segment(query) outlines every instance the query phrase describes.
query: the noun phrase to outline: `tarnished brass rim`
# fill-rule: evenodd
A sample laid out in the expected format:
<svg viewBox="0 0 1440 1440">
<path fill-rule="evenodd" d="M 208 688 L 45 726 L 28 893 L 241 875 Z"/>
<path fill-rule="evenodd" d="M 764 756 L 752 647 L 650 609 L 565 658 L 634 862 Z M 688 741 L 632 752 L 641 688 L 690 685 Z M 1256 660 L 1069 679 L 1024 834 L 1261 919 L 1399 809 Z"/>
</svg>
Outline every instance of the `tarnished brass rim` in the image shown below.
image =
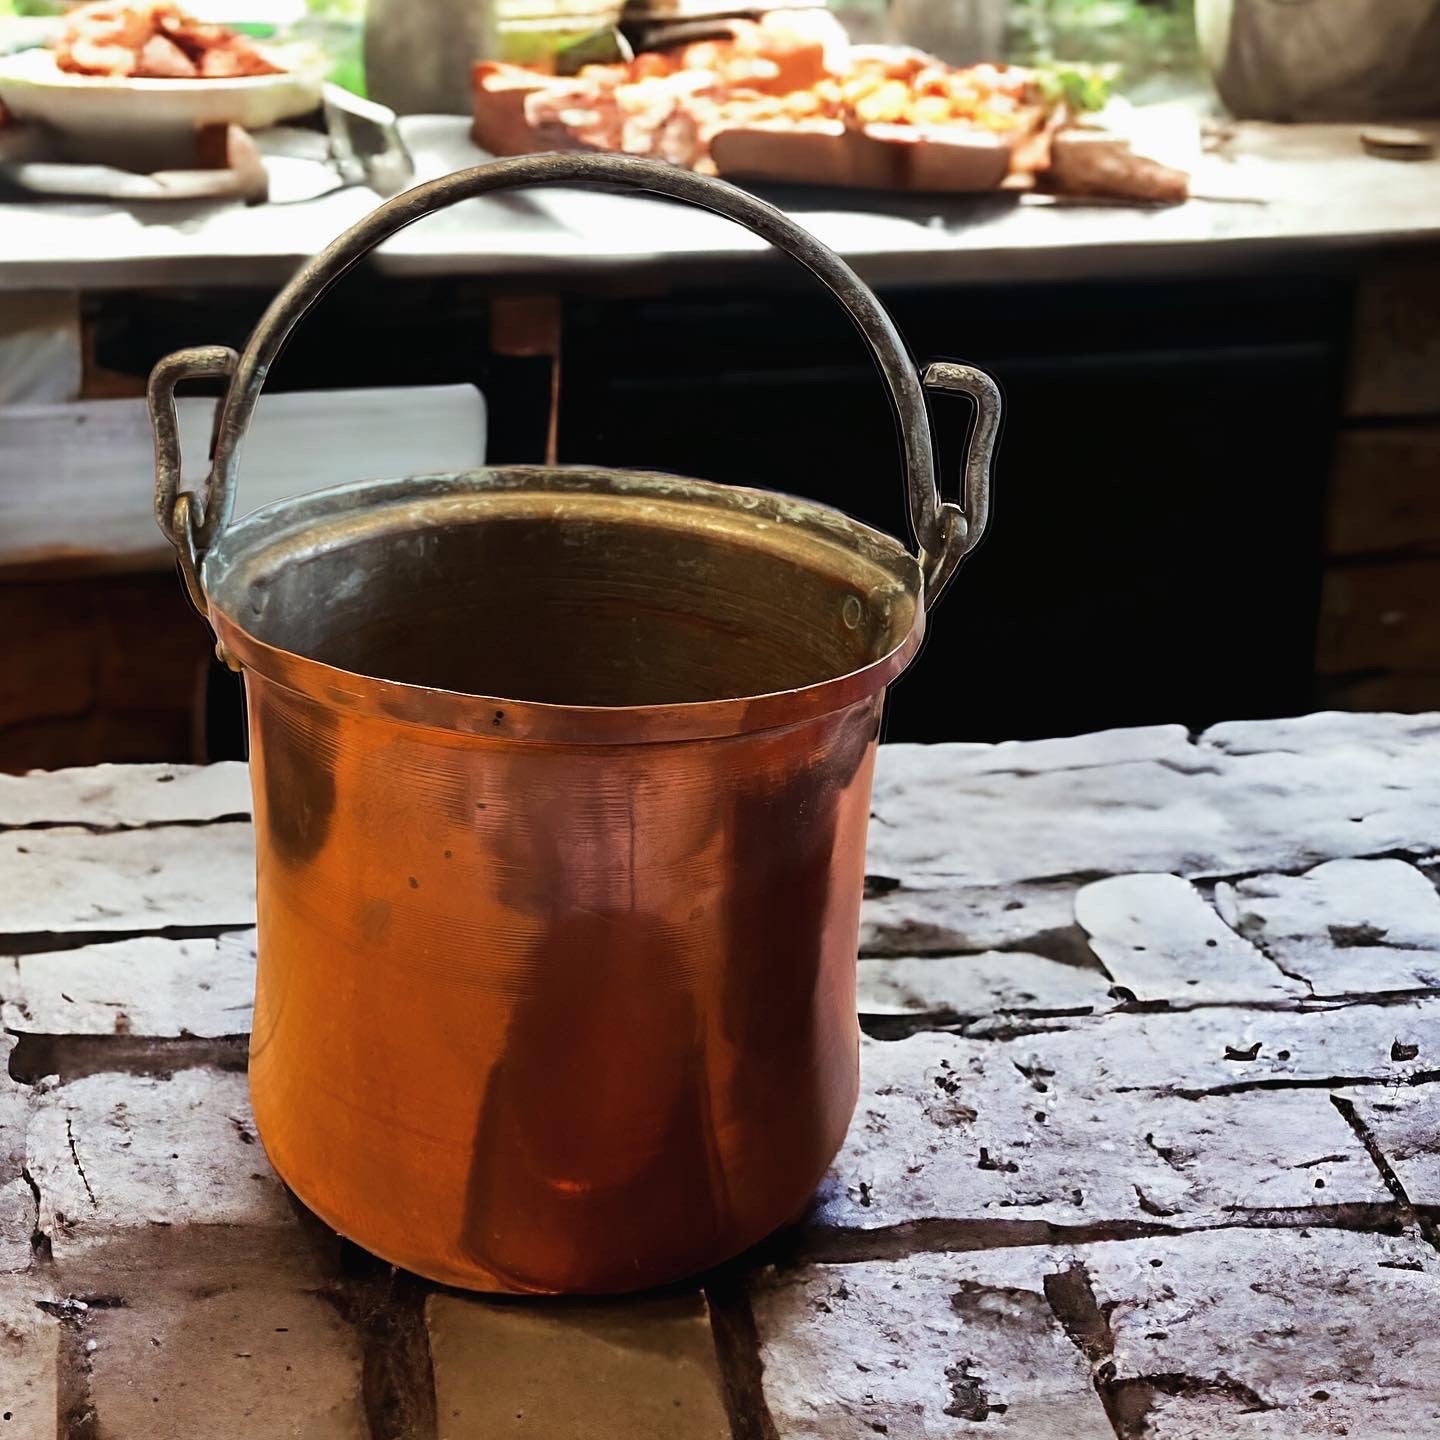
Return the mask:
<svg viewBox="0 0 1440 1440">
<path fill-rule="evenodd" d="M 771 492 L 645 472 L 517 466 L 346 485 L 270 505 L 230 524 L 203 560 L 203 582 L 221 646 L 238 667 L 337 710 L 416 726 L 452 736 L 457 745 L 483 740 L 511 742 L 626 744 L 718 738 L 801 723 L 874 696 L 900 674 L 918 650 L 926 624 L 921 565 L 899 542 L 828 507 Z M 775 548 L 778 564 L 785 551 L 832 549 L 873 571 L 882 600 L 909 604 L 914 617 L 897 645 L 859 669 L 796 689 L 707 701 L 621 707 L 573 706 L 494 695 L 477 695 L 378 678 L 335 666 L 265 641 L 245 627 L 245 598 L 253 579 L 318 549 L 351 526 L 379 526 L 398 508 L 447 506 L 468 501 L 513 508 L 533 500 L 552 508 L 565 494 L 618 511 L 630 505 L 652 515 L 677 507 L 712 511 L 717 526 L 754 523 L 753 538 Z"/>
</svg>

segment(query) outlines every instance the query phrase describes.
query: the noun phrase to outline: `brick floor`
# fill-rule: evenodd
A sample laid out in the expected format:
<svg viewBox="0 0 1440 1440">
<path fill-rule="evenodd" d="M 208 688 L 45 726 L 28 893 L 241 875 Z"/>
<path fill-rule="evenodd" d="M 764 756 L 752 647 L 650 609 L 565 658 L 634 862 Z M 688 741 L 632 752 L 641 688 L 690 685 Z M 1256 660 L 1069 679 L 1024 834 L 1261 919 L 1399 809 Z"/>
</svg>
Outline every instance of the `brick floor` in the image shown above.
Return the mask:
<svg viewBox="0 0 1440 1440">
<path fill-rule="evenodd" d="M 437 1288 L 364 1255 L 305 1214 L 275 1177 L 253 1128 L 242 1071 L 255 938 L 251 840 L 244 768 L 113 767 L 0 780 L 0 1440 L 475 1439 L 504 1436 L 598 1440 L 955 1440 L 1176 1440 L 1440 1435 L 1440 1124 L 1440 723 L 1433 717 L 1349 716 L 1219 726 L 1197 739 L 1172 726 L 1029 744 L 884 749 L 878 768 L 861 945 L 862 1093 L 850 1134 L 806 1220 L 696 1288 L 611 1302 L 485 1300 Z"/>
</svg>

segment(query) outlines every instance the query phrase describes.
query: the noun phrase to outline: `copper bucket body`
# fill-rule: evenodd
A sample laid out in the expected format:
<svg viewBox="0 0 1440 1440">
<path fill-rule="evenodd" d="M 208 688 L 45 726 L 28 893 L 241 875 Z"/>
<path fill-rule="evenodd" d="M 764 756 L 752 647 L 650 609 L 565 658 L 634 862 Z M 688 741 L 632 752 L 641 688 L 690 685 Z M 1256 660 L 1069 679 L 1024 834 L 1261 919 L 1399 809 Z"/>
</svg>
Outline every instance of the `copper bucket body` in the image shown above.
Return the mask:
<svg viewBox="0 0 1440 1440">
<path fill-rule="evenodd" d="M 279 504 L 229 524 L 229 466 L 272 352 L 319 288 L 297 277 L 241 357 L 199 350 L 164 361 L 153 382 L 162 521 L 226 657 L 247 679 L 258 864 L 259 965 L 250 1072 L 256 1121 L 271 1161 L 301 1199 L 333 1227 L 390 1261 L 440 1281 L 488 1291 L 614 1293 L 678 1279 L 731 1257 L 801 1212 L 843 1139 L 859 1088 L 855 961 L 872 772 L 885 688 L 918 650 L 929 600 L 976 533 L 959 507 L 935 500 L 934 547 L 918 553 L 834 511 L 775 494 L 653 474 L 519 467 L 357 484 Z M 232 376 L 206 491 L 178 491 L 172 393 L 176 379 L 217 370 Z M 475 177 L 509 167 L 514 182 L 616 180 L 615 157 L 533 157 L 448 178 L 477 194 Z M 714 185 L 723 214 L 765 206 L 715 183 L 626 159 L 619 181 L 664 193 Z M 929 379 L 973 396 L 981 412 L 972 461 L 986 463 L 994 429 L 993 386 L 962 366 Z"/>
</svg>

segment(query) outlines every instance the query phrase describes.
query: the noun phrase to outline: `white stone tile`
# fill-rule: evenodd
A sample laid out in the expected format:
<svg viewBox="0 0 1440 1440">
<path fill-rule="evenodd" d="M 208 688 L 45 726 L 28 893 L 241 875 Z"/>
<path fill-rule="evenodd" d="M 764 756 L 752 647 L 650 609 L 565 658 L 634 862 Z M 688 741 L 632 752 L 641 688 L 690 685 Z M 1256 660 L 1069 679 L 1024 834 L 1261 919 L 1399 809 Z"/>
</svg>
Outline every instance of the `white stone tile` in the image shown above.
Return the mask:
<svg viewBox="0 0 1440 1440">
<path fill-rule="evenodd" d="M 1349 1079 L 1402 1084 L 1440 1064 L 1440 999 L 1427 998 L 1388 1005 L 1355 1004 L 1300 1011 L 1218 1006 L 1190 1011 L 1115 1015 L 1069 1021 L 1066 1029 L 1016 1038 L 1007 1049 L 1017 1063 L 1042 1065 L 1069 1076 L 1071 1085 L 1088 1093 L 1143 1091 L 1155 1094 L 1222 1090 L 1265 1083 L 1345 1084 Z"/>
<path fill-rule="evenodd" d="M 1027 1440 L 1114 1440 L 1084 1359 L 1061 1330 L 1044 1297 L 1043 1274 L 1060 1262 L 1042 1249 L 1028 1247 L 983 1254 L 909 1256 L 894 1262 L 811 1266 L 762 1278 L 752 1299 L 764 1362 L 764 1396 L 780 1440 L 939 1440 L 973 1434 Z"/>
<path fill-rule="evenodd" d="M 1003 948 L 1022 949 L 1037 938 L 1073 928 L 1073 882 L 1050 885 L 969 886 L 957 878 L 916 875 L 866 898 L 861 911 L 860 952 L 863 957 L 916 956 Z"/>
<path fill-rule="evenodd" d="M 7 933 L 93 931 L 152 931 L 174 926 L 253 925 L 255 914 L 255 860 L 252 827 L 247 821 L 194 827 L 166 827 L 98 834 L 72 827 L 0 833 L 0 922 Z"/>
<path fill-rule="evenodd" d="M 1297 876 L 1268 875 L 1244 879 L 1234 886 L 1237 921 L 1242 933 L 1254 939 L 1288 971 L 1304 977 L 1319 994 L 1350 994 L 1440 987 L 1440 892 L 1416 867 L 1396 859 L 1330 861 Z"/>
<path fill-rule="evenodd" d="M 1139 874 L 1114 877 L 1087 885 L 1075 897 L 1075 917 L 1089 936 L 1090 946 L 1114 980 L 1142 1000 L 1161 999 L 1182 1003 L 1209 1001 L 1272 1001 L 1308 995 L 1308 987 L 1285 974 L 1250 943 L 1233 932 L 1190 882 L 1169 874 Z"/>
<path fill-rule="evenodd" d="M 1109 994 L 1110 982 L 1101 973 L 1022 952 L 1006 951 L 947 957 L 876 959 L 861 959 L 858 968 L 858 1001 L 861 1014 L 890 1015 L 950 1011 L 966 1016 L 1005 1012 L 1026 1013 L 1108 1007 L 1114 1003 Z"/>
<path fill-rule="evenodd" d="M 175 1265 L 192 1239 L 207 1256 L 224 1255 L 226 1263 L 243 1268 L 261 1261 L 304 1268 L 309 1245 L 282 1186 L 256 1138 L 244 1076 L 195 1067 L 164 1078 L 101 1073 L 52 1087 L 37 1087 L 28 1130 L 28 1170 L 40 1189 L 39 1225 L 51 1238 L 56 1265 L 63 1271 L 112 1263 L 116 1268 L 165 1270 L 171 1256 Z"/>
<path fill-rule="evenodd" d="M 214 938 L 172 940 L 153 936 L 5 958 L 0 939 L 0 1024 L 15 1032 L 59 1035 L 125 1033 L 149 1037 L 190 1035 L 203 1037 L 242 1034 L 249 1031 L 255 983 L 255 931 L 244 930 Z"/>
<path fill-rule="evenodd" d="M 209 821 L 224 816 L 249 816 L 251 800 L 247 765 L 237 762 L 223 762 L 207 766 L 109 764 L 52 771 L 37 771 L 24 775 L 0 775 L 0 827 L 46 824 L 70 824 L 109 828 L 179 821 Z"/>
<path fill-rule="evenodd" d="M 1231 1230 L 1086 1247 L 1081 1255 L 1097 1302 L 1107 1314 L 1118 1378 L 1175 1376 L 1178 1394 L 1156 1398 L 1144 1433 L 1158 1440 L 1209 1440 L 1213 1437 L 1321 1437 L 1348 1433 L 1354 1440 L 1427 1435 L 1440 1431 L 1440 1329 L 1433 1323 L 1440 1303 L 1440 1258 L 1419 1240 L 1320 1229 L 1278 1232 Z M 1250 1391 L 1265 1408 L 1259 1408 L 1242 1392 Z"/>
<path fill-rule="evenodd" d="M 1399 1181 L 1408 1199 L 1417 1206 L 1440 1208 L 1440 1084 L 1430 1083 L 1407 1087 L 1359 1087 L 1343 1092 Z"/>
<path fill-rule="evenodd" d="M 973 1222 L 978 1243 L 999 1244 L 1029 1239 L 1026 1225 L 1095 1226 L 1112 1222 L 1185 1228 L 1231 1223 L 1263 1211 L 1282 1221 L 1311 1206 L 1386 1205 L 1390 1198 L 1363 1147 L 1323 1091 L 1257 1092 L 1193 1099 L 1094 1091 L 1085 1075 L 1018 1056 L 1015 1045 L 923 1032 L 902 1041 L 866 1041 L 862 1050 L 862 1094 L 847 1140 L 822 1188 L 812 1222 L 823 1229 L 874 1230 L 939 1219 Z"/>
<path fill-rule="evenodd" d="M 972 754 L 943 747 L 882 747 L 877 766 L 868 871 L 899 878 L 948 875 L 968 885 L 990 886 L 1055 877 L 1160 872 L 1197 877 L 1300 868 L 1324 860 L 1399 851 L 1429 855 L 1436 847 L 1433 816 L 1440 805 L 1440 730 L 1396 724 L 1396 743 L 1379 745 L 1316 727 L 1306 747 L 1261 752 L 1210 745 L 1141 747 L 1133 757 L 1091 767 L 1048 769 L 978 769 Z M 1278 739 L 1294 740 L 1294 729 L 1275 732 Z"/>
</svg>

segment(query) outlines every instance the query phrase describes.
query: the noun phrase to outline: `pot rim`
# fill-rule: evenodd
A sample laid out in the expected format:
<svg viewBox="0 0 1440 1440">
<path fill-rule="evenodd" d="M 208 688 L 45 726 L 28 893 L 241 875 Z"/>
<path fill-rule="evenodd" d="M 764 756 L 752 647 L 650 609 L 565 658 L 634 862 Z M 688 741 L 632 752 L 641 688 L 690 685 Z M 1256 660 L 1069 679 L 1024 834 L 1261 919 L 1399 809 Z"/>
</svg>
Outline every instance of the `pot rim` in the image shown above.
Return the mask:
<svg viewBox="0 0 1440 1440">
<path fill-rule="evenodd" d="M 925 632 L 924 581 L 919 561 L 897 540 L 825 505 L 765 490 L 639 471 L 557 466 L 502 466 L 439 474 L 349 483 L 266 505 L 230 524 L 203 561 L 204 586 L 220 647 L 232 665 L 334 710 L 435 731 L 461 743 L 490 741 L 618 745 L 715 739 L 797 725 L 877 696 L 913 660 Z M 899 642 L 864 666 L 799 688 L 713 700 L 634 706 L 585 706 L 472 694 L 370 676 L 335 666 L 258 638 L 235 617 L 232 592 L 246 585 L 241 572 L 265 552 L 284 547 L 303 555 L 305 538 L 323 524 L 401 504 L 512 495 L 531 491 L 620 496 L 708 507 L 731 516 L 741 513 L 766 526 L 798 525 L 809 538 L 854 549 L 912 605 L 912 620 Z"/>
</svg>

